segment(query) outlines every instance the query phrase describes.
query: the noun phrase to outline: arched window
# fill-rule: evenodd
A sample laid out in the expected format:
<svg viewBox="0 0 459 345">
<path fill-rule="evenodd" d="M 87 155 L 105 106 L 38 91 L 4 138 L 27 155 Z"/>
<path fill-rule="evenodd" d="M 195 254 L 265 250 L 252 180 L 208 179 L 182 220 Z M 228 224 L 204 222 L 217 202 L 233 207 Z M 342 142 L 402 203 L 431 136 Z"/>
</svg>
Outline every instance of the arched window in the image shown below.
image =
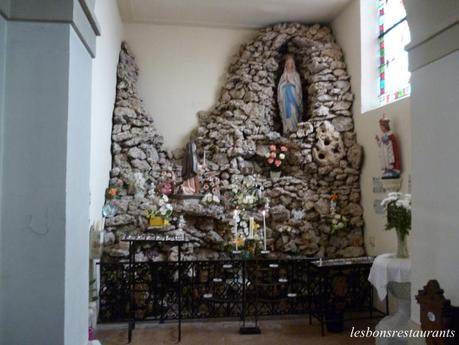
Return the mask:
<svg viewBox="0 0 459 345">
<path fill-rule="evenodd" d="M 378 4 L 378 14 L 379 34 L 378 38 L 379 44 L 379 101 L 380 105 L 384 105 L 393 101 L 410 95 L 410 73 L 408 69 L 408 54 L 404 48 L 410 41 L 410 33 L 406 18 L 406 12 L 402 0 L 377 0 Z"/>
</svg>

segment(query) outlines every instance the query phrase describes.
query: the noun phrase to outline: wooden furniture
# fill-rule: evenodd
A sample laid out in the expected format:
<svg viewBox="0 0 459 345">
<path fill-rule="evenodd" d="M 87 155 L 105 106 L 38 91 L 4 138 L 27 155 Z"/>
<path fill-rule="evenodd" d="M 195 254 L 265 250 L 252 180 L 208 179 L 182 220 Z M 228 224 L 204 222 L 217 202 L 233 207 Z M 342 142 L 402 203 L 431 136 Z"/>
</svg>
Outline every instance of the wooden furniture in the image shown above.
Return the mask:
<svg viewBox="0 0 459 345">
<path fill-rule="evenodd" d="M 423 289 L 418 291 L 416 299 L 420 305 L 420 315 L 421 327 L 423 331 L 430 331 L 445 335 L 441 337 L 435 336 L 429 336 L 425 338 L 427 345 L 450 345 L 459 343 L 459 307 L 452 306 L 449 300 L 444 297 L 444 290 L 440 288 L 438 281 L 434 280 L 430 280 L 424 287 Z"/>
</svg>

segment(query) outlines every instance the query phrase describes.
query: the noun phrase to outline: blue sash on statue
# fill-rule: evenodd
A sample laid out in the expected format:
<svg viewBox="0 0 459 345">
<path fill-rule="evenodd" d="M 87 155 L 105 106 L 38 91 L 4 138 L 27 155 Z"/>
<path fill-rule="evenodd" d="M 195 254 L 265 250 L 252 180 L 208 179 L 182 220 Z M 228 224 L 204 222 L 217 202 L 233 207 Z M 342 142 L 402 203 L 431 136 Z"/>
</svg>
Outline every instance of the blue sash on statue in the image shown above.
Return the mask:
<svg viewBox="0 0 459 345">
<path fill-rule="evenodd" d="M 292 114 L 292 109 L 296 109 L 298 117 L 300 113 L 295 94 L 295 85 L 290 83 L 287 83 L 287 84 L 283 86 L 284 104 L 286 115 L 286 119 L 291 118 Z"/>
</svg>

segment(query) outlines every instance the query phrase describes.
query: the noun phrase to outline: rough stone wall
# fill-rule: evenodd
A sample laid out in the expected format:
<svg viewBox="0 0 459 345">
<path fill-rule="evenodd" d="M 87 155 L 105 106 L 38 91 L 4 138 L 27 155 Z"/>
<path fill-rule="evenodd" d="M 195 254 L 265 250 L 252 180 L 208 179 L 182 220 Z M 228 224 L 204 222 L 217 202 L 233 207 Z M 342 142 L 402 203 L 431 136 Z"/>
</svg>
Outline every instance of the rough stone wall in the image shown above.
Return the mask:
<svg viewBox="0 0 459 345">
<path fill-rule="evenodd" d="M 117 85 L 115 106 L 113 116 L 112 143 L 112 168 L 110 174 L 110 185 L 118 188 L 118 198 L 111 202 L 118 208 L 117 216 L 106 219 L 105 227 L 108 233 L 106 237 L 106 251 L 116 256 L 126 254 L 126 250 L 122 248 L 119 239 L 120 232 L 128 232 L 146 228 L 147 222 L 144 211 L 156 201 L 150 197 L 155 188 L 155 183 L 164 169 L 174 168 L 169 154 L 163 149 L 163 138 L 155 128 L 153 119 L 145 110 L 142 102 L 137 93 L 136 85 L 139 71 L 135 60 L 126 43 L 122 43 L 117 71 Z M 132 185 L 136 173 L 141 173 L 145 181 L 143 186 L 144 192 L 140 195 L 135 196 L 135 189 Z"/>
<path fill-rule="evenodd" d="M 225 202 L 225 187 L 240 183 L 243 174 L 255 174 L 263 185 L 272 206 L 268 223 L 269 246 L 274 256 L 295 255 L 357 256 L 364 254 L 362 209 L 360 205 L 360 187 L 359 183 L 362 149 L 356 142 L 351 108 L 353 99 L 342 51 L 336 43 L 329 27 L 317 25 L 280 24 L 260 31 L 254 40 L 243 45 L 228 70 L 225 83 L 217 103 L 211 111 L 199 113 L 199 126 L 193 134 L 200 153 L 207 152 L 209 170 L 221 177 L 223 197 Z M 148 118 L 139 104 L 132 117 L 118 107 L 130 109 L 129 100 L 133 99 L 135 105 L 141 103 L 135 93 L 136 67 L 124 45 L 120 60 L 118 92 L 114 120 L 121 114 L 129 123 L 129 131 L 114 129 L 114 168 L 111 174 L 119 185 L 123 180 L 117 173 L 119 165 L 128 163 L 131 169 L 150 168 L 138 161 L 148 163 L 152 170 L 152 181 L 162 166 L 173 163 L 169 161 L 151 121 L 140 132 L 133 120 L 136 116 Z M 192 238 L 186 252 L 189 258 L 207 258 L 225 255 L 221 250 L 231 237 L 227 225 L 231 217 L 231 209 L 220 206 L 204 206 L 197 203 L 177 201 L 175 206 L 187 217 L 186 231 Z M 283 68 L 282 59 L 287 52 L 294 54 L 298 71 L 303 81 L 305 115 L 296 132 L 283 137 L 277 104 L 277 84 Z M 288 161 L 279 181 L 271 181 L 263 163 L 264 157 L 270 143 L 287 145 L 289 149 Z M 330 212 L 329 198 L 332 193 L 338 194 L 337 212 L 350 218 L 350 228 L 333 234 L 324 220 Z M 152 140 L 151 145 L 157 151 L 159 160 L 152 156 L 143 147 L 145 140 Z M 121 229 L 118 219 L 122 214 L 109 221 L 110 230 Z M 142 160 L 137 151 L 129 154 L 137 146 L 147 156 Z M 135 201 L 139 203 L 150 202 L 146 200 Z M 128 215 L 132 207 L 129 200 Z M 135 225 L 143 224 L 139 218 Z M 260 220 L 259 214 L 253 213 L 255 217 Z M 120 96 L 129 93 L 129 98 Z M 133 220 L 129 218 L 121 223 Z"/>
</svg>

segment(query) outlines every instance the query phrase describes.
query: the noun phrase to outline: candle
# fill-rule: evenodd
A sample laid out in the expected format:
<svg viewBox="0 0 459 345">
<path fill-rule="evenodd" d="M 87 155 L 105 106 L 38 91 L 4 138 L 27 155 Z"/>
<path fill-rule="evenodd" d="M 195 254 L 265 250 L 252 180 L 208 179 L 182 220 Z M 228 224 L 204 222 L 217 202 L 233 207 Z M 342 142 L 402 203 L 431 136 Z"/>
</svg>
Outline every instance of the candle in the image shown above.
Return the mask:
<svg viewBox="0 0 459 345">
<path fill-rule="evenodd" d="M 236 208 L 234 211 L 234 218 L 233 216 L 234 222 L 234 228 L 233 230 L 235 238 L 235 247 L 237 252 L 238 250 L 238 211 Z"/>
<path fill-rule="evenodd" d="M 252 239 L 254 238 L 254 217 L 250 217 L 249 220 L 249 238 Z"/>
<path fill-rule="evenodd" d="M 236 208 L 234 211 L 233 219 L 234 221 L 233 232 L 236 236 L 237 230 L 237 225 L 238 221 L 237 220 L 238 216 L 238 212 Z"/>
<path fill-rule="evenodd" d="M 266 243 L 266 210 L 264 210 L 262 211 L 263 219 L 263 246 L 265 252 L 267 250 Z"/>
</svg>

